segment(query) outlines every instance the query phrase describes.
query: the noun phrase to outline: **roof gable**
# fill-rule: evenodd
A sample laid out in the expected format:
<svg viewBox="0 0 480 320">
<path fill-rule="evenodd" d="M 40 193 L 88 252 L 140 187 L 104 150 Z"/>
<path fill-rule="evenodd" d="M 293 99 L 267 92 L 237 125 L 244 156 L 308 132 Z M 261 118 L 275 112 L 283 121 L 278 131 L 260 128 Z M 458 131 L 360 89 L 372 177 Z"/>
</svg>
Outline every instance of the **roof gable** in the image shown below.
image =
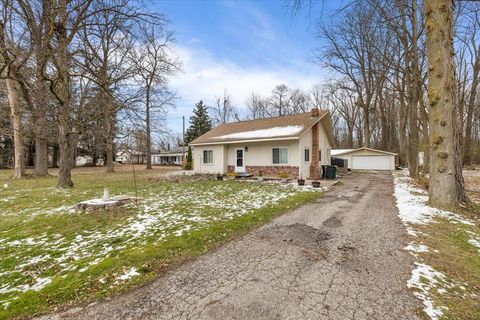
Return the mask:
<svg viewBox="0 0 480 320">
<path fill-rule="evenodd" d="M 320 110 L 318 117 L 312 117 L 311 112 L 299 114 L 269 118 L 229 123 L 221 125 L 211 130 L 190 143 L 192 145 L 212 144 L 231 143 L 239 141 L 254 141 L 296 139 L 302 135 L 316 123 L 324 118 L 328 118 L 329 124 L 329 111 Z M 329 129 L 331 132 L 331 126 L 326 127 L 324 121 L 322 121 L 329 138 L 333 140 L 333 135 L 328 133 Z"/>
</svg>

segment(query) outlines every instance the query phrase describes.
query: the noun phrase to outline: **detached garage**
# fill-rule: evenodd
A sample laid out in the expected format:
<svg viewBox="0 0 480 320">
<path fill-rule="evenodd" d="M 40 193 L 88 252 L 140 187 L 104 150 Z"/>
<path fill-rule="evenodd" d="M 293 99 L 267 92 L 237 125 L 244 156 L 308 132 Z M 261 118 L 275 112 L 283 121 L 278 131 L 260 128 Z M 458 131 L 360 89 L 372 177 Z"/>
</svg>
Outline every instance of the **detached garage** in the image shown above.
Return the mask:
<svg viewBox="0 0 480 320">
<path fill-rule="evenodd" d="M 332 160 L 337 159 L 342 159 L 347 160 L 348 164 L 348 168 L 354 170 L 395 170 L 395 158 L 396 154 L 385 151 L 373 149 L 363 147 L 358 149 L 335 149 L 331 151 Z"/>
</svg>

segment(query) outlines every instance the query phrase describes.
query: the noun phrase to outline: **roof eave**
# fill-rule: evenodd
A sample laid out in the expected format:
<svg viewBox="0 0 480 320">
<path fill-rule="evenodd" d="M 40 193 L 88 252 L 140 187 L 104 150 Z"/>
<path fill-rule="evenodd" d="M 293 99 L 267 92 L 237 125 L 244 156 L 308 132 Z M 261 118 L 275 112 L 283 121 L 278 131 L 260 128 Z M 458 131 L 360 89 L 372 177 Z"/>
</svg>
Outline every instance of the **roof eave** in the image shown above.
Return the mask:
<svg viewBox="0 0 480 320">
<path fill-rule="evenodd" d="M 332 157 L 339 156 L 355 152 L 363 150 L 367 150 L 371 151 L 376 152 L 387 154 L 395 156 L 398 154 L 390 152 L 376 149 L 374 149 L 366 147 L 361 147 L 356 149 L 355 149 L 339 153 L 338 153 L 334 155 L 332 153 Z"/>
</svg>

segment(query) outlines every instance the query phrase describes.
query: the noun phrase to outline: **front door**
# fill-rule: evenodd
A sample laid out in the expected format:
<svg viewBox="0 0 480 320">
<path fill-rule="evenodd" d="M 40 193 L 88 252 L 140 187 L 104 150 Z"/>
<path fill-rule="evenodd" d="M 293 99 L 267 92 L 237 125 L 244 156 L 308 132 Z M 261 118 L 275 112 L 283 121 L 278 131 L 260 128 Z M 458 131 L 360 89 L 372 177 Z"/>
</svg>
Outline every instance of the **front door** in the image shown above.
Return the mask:
<svg viewBox="0 0 480 320">
<path fill-rule="evenodd" d="M 236 157 L 235 168 L 235 172 L 245 172 L 244 157 L 244 148 L 236 148 Z"/>
</svg>

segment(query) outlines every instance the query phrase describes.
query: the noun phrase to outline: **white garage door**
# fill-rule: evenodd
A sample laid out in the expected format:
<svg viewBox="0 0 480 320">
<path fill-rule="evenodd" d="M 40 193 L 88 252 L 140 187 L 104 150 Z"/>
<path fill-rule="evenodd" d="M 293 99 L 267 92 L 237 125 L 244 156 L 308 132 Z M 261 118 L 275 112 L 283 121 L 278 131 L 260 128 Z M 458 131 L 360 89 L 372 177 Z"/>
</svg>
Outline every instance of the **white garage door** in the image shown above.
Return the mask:
<svg viewBox="0 0 480 320">
<path fill-rule="evenodd" d="M 352 155 L 352 169 L 371 170 L 391 170 L 390 161 L 390 156 L 386 155 L 378 156 L 358 156 Z"/>
</svg>

